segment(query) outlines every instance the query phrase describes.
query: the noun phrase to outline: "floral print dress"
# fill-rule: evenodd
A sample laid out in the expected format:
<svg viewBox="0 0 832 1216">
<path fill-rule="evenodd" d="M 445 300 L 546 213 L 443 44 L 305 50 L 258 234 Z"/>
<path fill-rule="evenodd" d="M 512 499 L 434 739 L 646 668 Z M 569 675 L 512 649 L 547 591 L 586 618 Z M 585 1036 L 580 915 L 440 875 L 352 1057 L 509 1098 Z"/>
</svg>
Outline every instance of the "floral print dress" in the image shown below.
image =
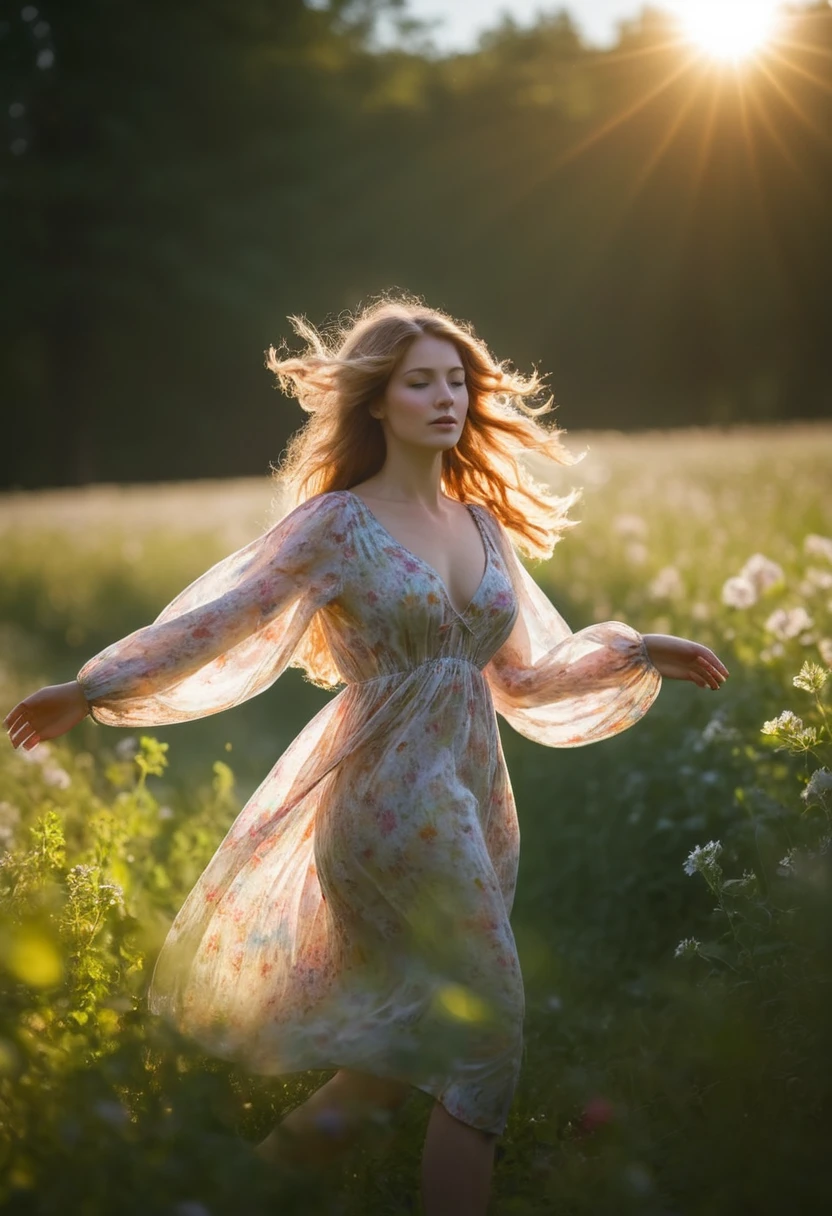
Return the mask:
<svg viewBox="0 0 832 1216">
<path fill-rule="evenodd" d="M 333 490 L 303 502 L 263 535 L 210 568 L 171 602 L 153 623 L 114 643 L 86 663 L 77 676 L 97 722 L 119 726 L 155 726 L 198 718 L 230 708 L 270 687 L 289 665 L 300 665 L 299 645 L 312 626 L 323 631 L 341 689 L 293 740 L 238 816 L 170 927 L 153 973 L 148 1004 L 209 1051 L 263 1075 L 344 1067 L 405 1081 L 436 1097 L 456 1119 L 488 1132 L 503 1132 L 518 1078 L 523 1046 L 524 992 L 510 921 L 519 857 L 518 821 L 494 710 L 530 739 L 555 748 L 585 745 L 617 734 L 644 716 L 662 686 L 641 635 L 623 622 L 603 622 L 574 633 L 522 565 L 501 523 L 482 505 L 468 504 L 483 543 L 484 573 L 470 604 L 458 612 L 437 572 L 392 537 L 359 495 Z"/>
</svg>

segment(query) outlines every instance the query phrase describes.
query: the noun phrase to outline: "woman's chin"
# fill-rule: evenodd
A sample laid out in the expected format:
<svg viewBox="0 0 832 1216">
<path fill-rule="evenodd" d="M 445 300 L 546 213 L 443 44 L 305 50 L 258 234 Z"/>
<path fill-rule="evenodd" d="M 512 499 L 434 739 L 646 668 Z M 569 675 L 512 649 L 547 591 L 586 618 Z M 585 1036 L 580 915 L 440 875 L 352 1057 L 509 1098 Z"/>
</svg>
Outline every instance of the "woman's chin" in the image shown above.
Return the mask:
<svg viewBox="0 0 832 1216">
<path fill-rule="evenodd" d="M 455 446 L 458 441 L 459 437 L 456 430 L 450 430 L 446 431 L 440 431 L 437 435 L 429 437 L 431 441 L 425 445 L 435 450 L 446 450 Z"/>
</svg>

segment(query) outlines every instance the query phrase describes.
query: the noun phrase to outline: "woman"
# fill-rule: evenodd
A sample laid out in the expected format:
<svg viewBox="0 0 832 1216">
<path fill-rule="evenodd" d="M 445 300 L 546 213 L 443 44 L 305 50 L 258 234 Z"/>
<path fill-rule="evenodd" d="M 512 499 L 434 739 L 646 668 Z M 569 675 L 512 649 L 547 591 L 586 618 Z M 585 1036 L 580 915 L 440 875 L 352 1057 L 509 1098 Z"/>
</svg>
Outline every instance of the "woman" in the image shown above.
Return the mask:
<svg viewBox="0 0 832 1216">
<path fill-rule="evenodd" d="M 339 1070 L 257 1148 L 261 1157 L 313 1162 L 349 1142 L 367 1115 L 388 1116 L 414 1086 L 436 1097 L 425 1141 L 422 1184 L 426 1213 L 486 1211 L 496 1138 L 505 1126 L 521 1063 L 524 998 L 510 915 L 518 866 L 519 831 L 494 709 L 522 734 L 551 747 L 579 746 L 610 737 L 641 719 L 659 693 L 662 675 L 717 690 L 729 673 L 713 651 L 690 640 L 640 633 L 618 621 L 596 624 L 574 634 L 516 557 L 515 543 L 531 556 L 550 556 L 576 494 L 558 499 L 531 480 L 516 458 L 525 449 L 570 464 L 556 429 L 544 429 L 528 401 L 541 389 L 537 375 L 524 379 L 495 361 L 469 328 L 409 297 L 375 303 L 328 344 L 306 322 L 292 318 L 310 348 L 303 357 L 281 359 L 271 347 L 267 363 L 312 417 L 291 443 L 280 476 L 293 508 L 265 534 L 218 563 L 183 591 L 154 621 L 91 658 L 71 683 L 42 689 L 16 705 L 5 720 L 14 747 L 31 748 L 68 730 L 86 715 L 112 726 L 153 726 L 193 719 L 229 708 L 266 689 L 291 664 L 322 686 L 346 685 L 298 735 L 239 815 L 171 927 L 153 973 L 148 1003 L 206 1048 L 266 1075 L 329 1067 Z"/>
</svg>

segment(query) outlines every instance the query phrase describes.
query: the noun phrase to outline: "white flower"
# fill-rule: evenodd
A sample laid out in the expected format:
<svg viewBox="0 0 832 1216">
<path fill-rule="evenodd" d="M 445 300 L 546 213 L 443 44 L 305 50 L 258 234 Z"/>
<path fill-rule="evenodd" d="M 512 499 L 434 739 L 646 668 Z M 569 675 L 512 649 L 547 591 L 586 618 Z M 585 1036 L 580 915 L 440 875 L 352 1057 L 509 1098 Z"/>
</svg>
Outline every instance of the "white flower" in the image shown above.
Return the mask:
<svg viewBox="0 0 832 1216">
<path fill-rule="evenodd" d="M 792 847 L 787 853 L 779 862 L 779 868 L 781 873 L 785 876 L 794 875 L 797 869 L 799 850 L 797 847 Z"/>
<path fill-rule="evenodd" d="M 761 733 L 768 735 L 782 736 L 789 742 L 805 746 L 813 746 L 817 741 L 817 730 L 812 727 L 806 727 L 801 719 L 791 711 L 782 711 L 777 719 L 765 722 L 761 728 Z"/>
<path fill-rule="evenodd" d="M 63 789 L 69 788 L 71 784 L 71 778 L 67 772 L 57 764 L 51 762 L 42 766 L 42 775 L 45 782 L 52 786 Z"/>
<path fill-rule="evenodd" d="M 809 556 L 820 557 L 832 562 L 832 539 L 816 534 L 808 534 L 804 539 L 804 552 Z"/>
<path fill-rule="evenodd" d="M 705 726 L 700 736 L 702 744 L 709 744 L 715 742 L 732 742 L 739 741 L 740 735 L 735 727 L 726 726 L 723 711 L 717 711 Z"/>
<path fill-rule="evenodd" d="M 824 767 L 814 771 L 807 785 L 800 796 L 807 805 L 818 805 L 825 806 L 828 802 L 832 803 L 832 772 Z"/>
<path fill-rule="evenodd" d="M 1 801 L 0 806 L 0 848 L 9 849 L 13 848 L 15 830 L 20 820 L 20 813 L 18 807 L 7 801 Z"/>
<path fill-rule="evenodd" d="M 634 514 L 619 514 L 613 521 L 613 529 L 618 535 L 642 538 L 647 535 L 647 524 L 643 518 Z"/>
<path fill-rule="evenodd" d="M 116 743 L 114 750 L 117 756 L 121 760 L 130 760 L 139 752 L 139 743 L 135 736 L 127 736 Z"/>
<path fill-rule="evenodd" d="M 782 640 L 786 640 L 794 638 L 808 629 L 812 628 L 814 623 L 812 619 L 803 607 L 797 607 L 789 610 L 779 609 L 772 613 L 765 623 L 765 629 Z"/>
<path fill-rule="evenodd" d="M 771 587 L 784 580 L 784 573 L 781 566 L 760 553 L 754 553 L 746 562 L 740 571 L 739 577 L 745 579 L 751 583 L 759 596 Z"/>
<path fill-rule="evenodd" d="M 811 692 L 820 692 L 828 679 L 828 674 L 820 665 L 805 660 L 798 675 L 793 678 L 793 686 Z"/>
<path fill-rule="evenodd" d="M 659 571 L 652 581 L 649 587 L 649 594 L 654 598 L 678 598 L 684 594 L 684 584 L 678 570 L 673 566 L 666 566 Z"/>
<path fill-rule="evenodd" d="M 783 656 L 785 649 L 781 641 L 775 641 L 769 647 L 763 648 L 760 652 L 760 659 L 765 662 L 769 662 L 777 659 Z"/>
<path fill-rule="evenodd" d="M 642 565 L 647 560 L 648 554 L 648 550 L 646 546 L 639 541 L 631 541 L 626 548 L 626 555 L 628 560 L 635 565 Z"/>
<path fill-rule="evenodd" d="M 832 572 L 815 567 L 809 567 L 805 572 L 805 577 L 806 581 L 810 586 L 823 590 L 829 590 L 832 586 Z"/>
<path fill-rule="evenodd" d="M 823 661 L 828 668 L 832 669 L 832 638 L 822 638 L 817 641 L 817 647 Z"/>
<path fill-rule="evenodd" d="M 25 762 L 41 765 L 45 764 L 51 757 L 52 747 L 47 741 L 42 741 L 31 749 L 20 748 L 17 753 Z"/>
<path fill-rule="evenodd" d="M 674 957 L 691 957 L 700 953 L 700 948 L 701 944 L 696 938 L 685 938 L 680 941 L 677 946 L 674 953 Z"/>
<path fill-rule="evenodd" d="M 766 721 L 761 729 L 761 733 L 768 734 L 777 734 L 783 732 L 797 733 L 804 728 L 803 720 L 798 717 L 792 711 L 786 710 L 781 713 L 777 719 Z"/>
<path fill-rule="evenodd" d="M 683 865 L 685 872 L 692 876 L 696 871 L 703 872 L 712 868 L 719 870 L 717 859 L 723 851 L 723 847 L 719 841 L 710 841 L 704 846 L 696 846 L 691 852 Z"/>
<path fill-rule="evenodd" d="M 727 579 L 723 585 L 721 595 L 722 602 L 730 607 L 739 608 L 745 608 L 753 606 L 757 600 L 757 593 L 753 584 L 749 579 L 735 576 Z"/>
</svg>

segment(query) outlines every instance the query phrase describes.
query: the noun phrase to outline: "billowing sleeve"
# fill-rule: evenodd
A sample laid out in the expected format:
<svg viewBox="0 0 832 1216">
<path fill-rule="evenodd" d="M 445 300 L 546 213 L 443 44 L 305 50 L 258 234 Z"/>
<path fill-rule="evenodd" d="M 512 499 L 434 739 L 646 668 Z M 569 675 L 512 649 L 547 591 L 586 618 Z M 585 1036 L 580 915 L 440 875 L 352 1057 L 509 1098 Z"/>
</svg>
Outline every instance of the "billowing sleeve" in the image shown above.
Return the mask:
<svg viewBox="0 0 832 1216">
<path fill-rule="evenodd" d="M 496 709 L 518 732 L 539 743 L 554 747 L 577 747 L 608 738 L 630 727 L 646 713 L 660 692 L 662 677 L 650 659 L 643 636 L 624 622 L 610 621 L 595 624 L 574 633 L 522 564 L 504 528 L 492 517 L 500 547 L 511 576 L 518 609 L 511 633 L 484 669 Z"/>
<path fill-rule="evenodd" d="M 320 494 L 302 503 L 265 533 L 217 563 L 188 586 L 148 625 L 111 644 L 87 661 L 76 676 L 96 721 L 113 726 L 156 726 L 202 718 L 235 706 L 270 687 L 291 661 L 292 655 L 316 612 L 337 596 L 341 585 L 344 535 L 339 529 L 342 495 Z"/>
</svg>

